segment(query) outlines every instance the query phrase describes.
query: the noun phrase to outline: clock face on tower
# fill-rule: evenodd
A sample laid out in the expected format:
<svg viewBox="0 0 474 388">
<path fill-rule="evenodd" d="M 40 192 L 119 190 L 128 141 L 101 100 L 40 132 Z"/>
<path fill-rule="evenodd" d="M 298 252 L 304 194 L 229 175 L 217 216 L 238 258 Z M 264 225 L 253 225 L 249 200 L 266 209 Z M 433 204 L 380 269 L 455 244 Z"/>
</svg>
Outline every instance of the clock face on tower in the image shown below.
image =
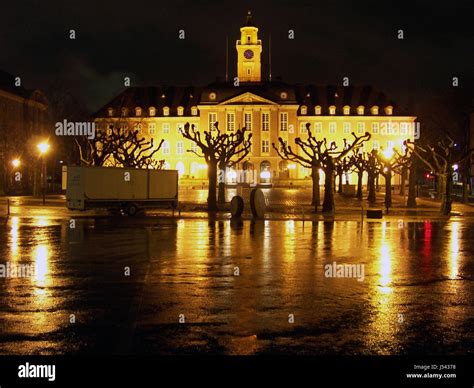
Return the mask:
<svg viewBox="0 0 474 388">
<path fill-rule="evenodd" d="M 253 51 L 248 49 L 249 50 L 245 50 L 244 55 L 245 58 L 248 59 L 252 59 L 254 55 Z"/>
</svg>

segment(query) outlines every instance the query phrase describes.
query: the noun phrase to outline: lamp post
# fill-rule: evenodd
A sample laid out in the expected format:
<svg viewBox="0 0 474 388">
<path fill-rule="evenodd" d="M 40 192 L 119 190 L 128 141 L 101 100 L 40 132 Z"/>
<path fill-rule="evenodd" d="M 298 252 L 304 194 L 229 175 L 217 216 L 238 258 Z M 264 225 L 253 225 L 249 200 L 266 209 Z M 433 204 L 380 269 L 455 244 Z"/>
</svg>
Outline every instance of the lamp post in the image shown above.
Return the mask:
<svg viewBox="0 0 474 388">
<path fill-rule="evenodd" d="M 50 146 L 47 142 L 42 142 L 37 145 L 42 161 L 41 175 L 42 187 L 42 191 L 43 205 L 45 205 L 46 180 L 46 155 L 48 151 Z"/>
</svg>

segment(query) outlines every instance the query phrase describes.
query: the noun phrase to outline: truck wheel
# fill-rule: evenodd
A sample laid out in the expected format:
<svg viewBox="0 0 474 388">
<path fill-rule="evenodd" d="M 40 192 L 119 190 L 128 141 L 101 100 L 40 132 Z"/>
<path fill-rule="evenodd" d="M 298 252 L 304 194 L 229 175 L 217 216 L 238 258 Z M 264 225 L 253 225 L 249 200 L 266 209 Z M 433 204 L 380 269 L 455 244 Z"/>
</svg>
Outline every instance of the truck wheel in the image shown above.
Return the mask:
<svg viewBox="0 0 474 388">
<path fill-rule="evenodd" d="M 134 204 L 129 204 L 126 209 L 126 211 L 129 216 L 135 216 L 138 212 L 138 207 Z"/>
</svg>

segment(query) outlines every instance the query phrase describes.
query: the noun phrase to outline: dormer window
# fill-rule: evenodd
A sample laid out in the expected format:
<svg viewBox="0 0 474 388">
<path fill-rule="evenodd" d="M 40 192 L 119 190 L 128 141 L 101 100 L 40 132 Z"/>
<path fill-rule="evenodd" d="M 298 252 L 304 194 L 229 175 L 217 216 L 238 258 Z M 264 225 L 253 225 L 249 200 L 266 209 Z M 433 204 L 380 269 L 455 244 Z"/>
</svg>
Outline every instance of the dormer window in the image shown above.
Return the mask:
<svg viewBox="0 0 474 388">
<path fill-rule="evenodd" d="M 331 115 L 335 115 L 336 113 L 336 107 L 333 105 L 332 104 L 329 108 L 329 114 Z"/>
<path fill-rule="evenodd" d="M 194 117 L 195 116 L 198 114 L 198 110 L 196 106 L 193 106 L 191 109 L 191 113 Z"/>
<path fill-rule="evenodd" d="M 371 107 L 371 114 L 374 115 L 378 115 L 379 113 L 379 107 L 375 105 Z"/>
<path fill-rule="evenodd" d="M 152 116 L 156 116 L 156 108 L 154 107 L 150 107 L 149 110 L 149 115 Z"/>
<path fill-rule="evenodd" d="M 128 114 L 128 109 L 126 107 L 122 107 L 121 110 L 121 115 L 123 116 L 127 116 Z"/>
<path fill-rule="evenodd" d="M 357 114 L 360 115 L 364 115 L 364 108 L 365 110 L 364 106 L 361 105 L 357 107 Z"/>
<path fill-rule="evenodd" d="M 164 108 L 163 106 L 163 115 L 165 116 L 169 116 L 170 111 L 169 107 L 165 106 Z"/>
<path fill-rule="evenodd" d="M 306 115 L 307 113 L 307 108 L 304 104 L 301 108 L 301 115 Z"/>
<path fill-rule="evenodd" d="M 321 105 L 320 107 L 319 105 L 315 107 L 315 114 L 317 115 L 321 115 L 322 110 Z"/>
<path fill-rule="evenodd" d="M 288 96 L 286 92 L 281 92 L 280 94 L 280 98 L 284 100 L 287 99 Z"/>
<path fill-rule="evenodd" d="M 184 110 L 185 109 L 181 106 L 180 105 L 177 109 L 177 112 L 178 116 L 183 116 Z"/>
<path fill-rule="evenodd" d="M 209 92 L 209 99 L 212 100 L 216 100 L 216 96 L 217 97 L 215 92 L 211 92 L 210 94 Z"/>
<path fill-rule="evenodd" d="M 350 115 L 350 106 L 347 105 L 343 107 L 343 114 L 346 115 Z"/>
<path fill-rule="evenodd" d="M 140 107 L 136 107 L 135 110 L 135 115 L 138 117 L 142 115 L 142 109 Z"/>
<path fill-rule="evenodd" d="M 388 115 L 392 115 L 393 113 L 393 106 L 389 105 L 390 106 L 385 107 L 385 114 Z"/>
<path fill-rule="evenodd" d="M 114 112 L 113 108 L 109 107 L 108 110 L 108 116 L 112 117 L 114 113 Z"/>
</svg>

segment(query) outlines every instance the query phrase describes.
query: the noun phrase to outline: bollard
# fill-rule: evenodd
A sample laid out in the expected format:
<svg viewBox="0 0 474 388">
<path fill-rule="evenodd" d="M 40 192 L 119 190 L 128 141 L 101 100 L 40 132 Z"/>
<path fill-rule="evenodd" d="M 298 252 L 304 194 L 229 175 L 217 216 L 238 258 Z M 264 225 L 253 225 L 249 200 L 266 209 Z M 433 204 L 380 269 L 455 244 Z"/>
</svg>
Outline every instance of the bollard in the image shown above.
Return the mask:
<svg viewBox="0 0 474 388">
<path fill-rule="evenodd" d="M 9 217 L 10 213 L 10 201 L 8 197 L 7 199 L 7 214 Z"/>
</svg>

